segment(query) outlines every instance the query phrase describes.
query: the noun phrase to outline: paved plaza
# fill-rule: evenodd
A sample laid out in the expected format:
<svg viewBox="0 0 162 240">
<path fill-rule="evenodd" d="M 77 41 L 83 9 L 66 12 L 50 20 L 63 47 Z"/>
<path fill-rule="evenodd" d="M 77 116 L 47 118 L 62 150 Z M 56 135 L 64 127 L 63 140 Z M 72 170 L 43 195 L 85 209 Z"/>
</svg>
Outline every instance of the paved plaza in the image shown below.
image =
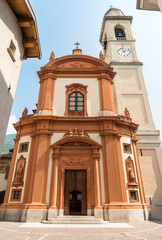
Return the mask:
<svg viewBox="0 0 162 240">
<path fill-rule="evenodd" d="M 63 240 L 67 239 L 74 240 L 118 240 L 118 239 L 125 240 L 158 240 L 162 239 L 162 221 L 147 221 L 149 222 L 128 223 L 130 224 L 122 223 L 117 223 L 91 224 L 87 225 L 81 224 L 71 224 L 67 225 L 55 224 L 28 223 L 4 222 L 0 222 L 0 240 L 59 240 Z"/>
</svg>

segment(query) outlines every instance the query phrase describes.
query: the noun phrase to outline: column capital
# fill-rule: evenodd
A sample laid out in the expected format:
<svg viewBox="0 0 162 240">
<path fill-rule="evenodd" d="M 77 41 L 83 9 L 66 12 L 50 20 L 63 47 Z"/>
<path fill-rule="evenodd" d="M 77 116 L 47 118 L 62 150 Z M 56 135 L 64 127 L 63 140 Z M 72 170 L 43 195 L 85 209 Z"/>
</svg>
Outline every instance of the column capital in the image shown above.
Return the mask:
<svg viewBox="0 0 162 240">
<path fill-rule="evenodd" d="M 93 156 L 93 160 L 96 161 L 100 161 L 100 156 Z"/>
<path fill-rule="evenodd" d="M 100 80 L 106 80 L 110 81 L 111 85 L 112 84 L 114 83 L 112 79 L 109 75 L 108 73 L 102 73 L 98 75 L 97 79 Z"/>
<path fill-rule="evenodd" d="M 55 74 L 49 72 L 48 74 L 48 72 L 46 73 L 40 74 L 39 76 L 40 80 L 39 83 L 40 83 L 48 79 L 56 80 L 57 78 Z"/>
<path fill-rule="evenodd" d="M 58 161 L 60 157 L 60 155 L 58 154 L 53 153 L 52 156 L 53 161 Z"/>
</svg>

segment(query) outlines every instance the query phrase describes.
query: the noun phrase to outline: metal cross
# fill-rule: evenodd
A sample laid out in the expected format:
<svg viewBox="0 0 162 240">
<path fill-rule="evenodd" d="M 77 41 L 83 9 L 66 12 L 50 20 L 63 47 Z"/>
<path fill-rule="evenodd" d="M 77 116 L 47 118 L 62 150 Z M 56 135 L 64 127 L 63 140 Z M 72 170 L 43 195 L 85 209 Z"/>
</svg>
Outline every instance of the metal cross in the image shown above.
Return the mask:
<svg viewBox="0 0 162 240">
<path fill-rule="evenodd" d="M 114 8 L 111 4 L 109 7 L 110 9 Z"/>
<path fill-rule="evenodd" d="M 75 44 L 77 49 L 79 48 L 77 47 L 81 44 L 77 42 Z"/>
</svg>

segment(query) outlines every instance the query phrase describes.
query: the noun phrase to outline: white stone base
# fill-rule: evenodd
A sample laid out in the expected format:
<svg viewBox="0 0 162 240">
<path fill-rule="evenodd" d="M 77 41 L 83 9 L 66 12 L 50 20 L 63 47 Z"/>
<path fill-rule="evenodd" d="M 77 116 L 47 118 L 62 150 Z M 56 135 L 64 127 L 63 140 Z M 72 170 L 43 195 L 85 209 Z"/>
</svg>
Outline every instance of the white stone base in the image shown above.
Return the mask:
<svg viewBox="0 0 162 240">
<path fill-rule="evenodd" d="M 150 210 L 144 209 L 146 210 L 140 209 L 121 209 L 123 210 L 117 209 L 108 209 L 110 210 L 102 209 L 91 209 L 87 210 L 87 216 L 92 216 L 94 210 L 94 217 L 99 219 L 103 219 L 106 221 L 117 223 L 132 222 L 148 220 L 150 217 Z M 0 209 L 0 220 L 3 221 L 27 222 L 40 222 L 47 219 L 47 211 L 45 208 L 44 210 L 38 209 Z M 162 206 L 151 206 L 151 219 L 162 219 Z M 48 220 L 52 219 L 56 219 L 58 215 L 59 217 L 63 216 L 63 210 L 61 209 L 62 210 L 49 209 L 48 212 Z"/>
<path fill-rule="evenodd" d="M 87 216 L 94 216 L 94 209 L 87 209 Z"/>
<path fill-rule="evenodd" d="M 48 220 L 52 219 L 57 218 L 58 214 L 58 210 L 56 209 L 49 209 L 48 212 Z"/>
<path fill-rule="evenodd" d="M 5 213 L 5 209 L 0 209 L 0 221 L 3 221 L 4 219 Z"/>
<path fill-rule="evenodd" d="M 109 211 L 106 209 L 104 209 L 103 212 L 103 218 L 105 221 L 109 221 Z"/>
<path fill-rule="evenodd" d="M 95 218 L 98 218 L 103 219 L 103 209 L 94 209 L 94 214 Z"/>
<path fill-rule="evenodd" d="M 27 210 L 28 209 L 0 209 L 0 220 L 2 221 L 6 221 L 21 222 L 26 222 Z"/>
<path fill-rule="evenodd" d="M 64 209 L 59 209 L 57 213 L 58 216 L 64 216 Z"/>
<path fill-rule="evenodd" d="M 114 222 L 122 223 L 127 222 L 132 222 L 148 220 L 149 215 L 149 211 L 146 209 L 147 210 L 139 209 L 110 209 L 108 210 L 104 209 L 104 219 L 105 221 Z"/>
<path fill-rule="evenodd" d="M 47 210 L 45 209 L 28 209 L 27 212 L 26 222 L 41 222 L 42 220 L 46 220 Z"/>
</svg>

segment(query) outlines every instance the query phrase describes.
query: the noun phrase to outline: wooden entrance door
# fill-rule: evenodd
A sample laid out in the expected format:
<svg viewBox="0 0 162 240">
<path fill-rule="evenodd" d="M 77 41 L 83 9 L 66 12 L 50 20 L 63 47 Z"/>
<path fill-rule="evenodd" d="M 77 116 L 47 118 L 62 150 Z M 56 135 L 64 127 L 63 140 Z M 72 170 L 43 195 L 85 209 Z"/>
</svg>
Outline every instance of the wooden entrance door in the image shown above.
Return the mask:
<svg viewBox="0 0 162 240">
<path fill-rule="evenodd" d="M 64 214 L 67 215 L 87 215 L 87 174 L 86 170 L 65 170 L 65 187 L 64 210 Z"/>
</svg>

